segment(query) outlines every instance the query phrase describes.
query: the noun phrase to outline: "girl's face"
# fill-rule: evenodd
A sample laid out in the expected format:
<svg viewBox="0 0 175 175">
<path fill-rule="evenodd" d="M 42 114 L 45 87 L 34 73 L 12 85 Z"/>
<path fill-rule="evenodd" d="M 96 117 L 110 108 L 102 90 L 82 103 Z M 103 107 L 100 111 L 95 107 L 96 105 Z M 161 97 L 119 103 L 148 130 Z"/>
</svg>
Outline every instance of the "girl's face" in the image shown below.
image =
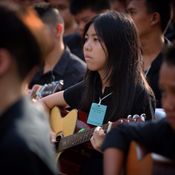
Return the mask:
<svg viewBox="0 0 175 175">
<path fill-rule="evenodd" d="M 104 44 L 97 35 L 97 34 L 94 28 L 94 25 L 92 24 L 87 31 L 87 33 L 85 35 L 85 42 L 83 47 L 84 57 L 87 64 L 88 69 L 91 71 L 98 71 L 100 75 L 104 75 L 106 67 L 107 59 L 107 50 Z"/>
<path fill-rule="evenodd" d="M 160 72 L 159 85 L 162 92 L 162 105 L 167 115 L 167 118 L 171 126 L 175 129 L 175 66 L 173 65 L 169 65 L 165 63 L 163 63 Z"/>
</svg>

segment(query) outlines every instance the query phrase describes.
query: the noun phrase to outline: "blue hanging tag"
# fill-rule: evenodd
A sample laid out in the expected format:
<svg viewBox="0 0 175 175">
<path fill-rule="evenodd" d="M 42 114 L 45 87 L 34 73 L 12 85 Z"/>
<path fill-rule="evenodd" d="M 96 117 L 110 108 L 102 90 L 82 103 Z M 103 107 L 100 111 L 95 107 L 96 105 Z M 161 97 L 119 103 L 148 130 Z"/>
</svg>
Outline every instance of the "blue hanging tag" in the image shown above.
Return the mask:
<svg viewBox="0 0 175 175">
<path fill-rule="evenodd" d="M 92 103 L 89 114 L 87 122 L 89 124 L 91 124 L 95 126 L 101 126 L 103 123 L 106 112 L 107 107 L 108 106 L 95 103 Z"/>
</svg>

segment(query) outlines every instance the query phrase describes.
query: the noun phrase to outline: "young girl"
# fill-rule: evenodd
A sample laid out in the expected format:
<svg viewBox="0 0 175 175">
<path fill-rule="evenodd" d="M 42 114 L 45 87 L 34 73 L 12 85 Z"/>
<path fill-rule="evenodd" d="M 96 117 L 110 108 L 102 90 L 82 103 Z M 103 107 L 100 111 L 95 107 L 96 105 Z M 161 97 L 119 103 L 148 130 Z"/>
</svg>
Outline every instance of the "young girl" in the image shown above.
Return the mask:
<svg viewBox="0 0 175 175">
<path fill-rule="evenodd" d="M 83 81 L 65 90 L 43 98 L 42 101 L 48 109 L 52 109 L 55 105 L 64 106 L 68 105 L 72 108 L 77 108 L 86 112 L 89 114 L 85 122 L 89 125 L 98 126 L 110 121 L 115 121 L 122 117 L 126 117 L 130 114 L 140 114 L 145 113 L 147 117 L 146 119 L 151 119 L 153 116 L 155 107 L 153 94 L 145 80 L 142 71 L 142 59 L 140 55 L 136 30 L 132 20 L 128 17 L 113 11 L 109 11 L 95 17 L 86 25 L 84 33 L 84 55 L 88 70 L 86 75 Z M 81 162 L 83 166 L 81 174 L 102 174 L 102 155 L 93 150 L 86 160 L 86 163 Z"/>
</svg>

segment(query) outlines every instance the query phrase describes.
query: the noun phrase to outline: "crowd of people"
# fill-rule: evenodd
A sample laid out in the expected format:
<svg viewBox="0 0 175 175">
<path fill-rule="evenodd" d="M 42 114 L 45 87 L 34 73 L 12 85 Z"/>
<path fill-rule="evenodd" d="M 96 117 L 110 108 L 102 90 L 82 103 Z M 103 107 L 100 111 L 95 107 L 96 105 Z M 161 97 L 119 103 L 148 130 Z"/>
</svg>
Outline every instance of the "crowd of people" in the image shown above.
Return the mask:
<svg viewBox="0 0 175 175">
<path fill-rule="evenodd" d="M 174 42 L 175 30 L 175 3 L 171 0 L 164 1 L 156 0 L 49 0 L 1 0 L 0 5 L 0 81 L 1 85 L 0 106 L 0 141 L 1 171 L 5 174 L 36 174 L 97 175 L 119 175 L 125 171 L 125 161 L 132 141 L 134 141 L 149 153 L 156 153 L 168 158 L 174 163 L 175 157 L 174 147 L 175 143 L 175 50 Z M 93 128 L 94 130 L 88 143 L 81 144 L 65 151 L 69 155 L 57 160 L 56 154 L 59 143 L 57 139 L 58 133 L 54 133 L 49 125 L 50 111 L 56 106 L 68 111 L 75 108 L 78 112 L 75 133 Z M 53 91 L 50 95 L 33 100 L 31 96 L 37 86 L 44 87 L 57 81 L 63 81 L 63 86 L 58 92 Z M 154 116 L 158 108 L 162 109 L 166 115 L 162 120 Z M 145 116 L 145 122 L 138 123 L 137 119 L 141 116 Z M 114 126 L 110 124 L 117 121 L 120 125 Z M 109 124 L 107 130 L 103 128 L 103 124 Z M 73 167 L 75 160 L 77 165 Z M 80 115 L 82 111 L 85 115 Z"/>
</svg>

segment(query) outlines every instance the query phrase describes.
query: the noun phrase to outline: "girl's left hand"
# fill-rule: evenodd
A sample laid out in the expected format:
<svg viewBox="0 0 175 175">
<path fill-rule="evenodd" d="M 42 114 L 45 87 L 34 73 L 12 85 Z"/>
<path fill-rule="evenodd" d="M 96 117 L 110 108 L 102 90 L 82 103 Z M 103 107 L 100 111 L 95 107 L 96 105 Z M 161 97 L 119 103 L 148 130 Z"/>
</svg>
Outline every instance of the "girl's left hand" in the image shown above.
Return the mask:
<svg viewBox="0 0 175 175">
<path fill-rule="evenodd" d="M 93 135 L 90 140 L 92 145 L 94 149 L 100 152 L 102 151 L 100 149 L 106 135 L 104 131 L 101 127 L 97 126 L 99 127 L 96 127 L 93 133 Z"/>
</svg>

